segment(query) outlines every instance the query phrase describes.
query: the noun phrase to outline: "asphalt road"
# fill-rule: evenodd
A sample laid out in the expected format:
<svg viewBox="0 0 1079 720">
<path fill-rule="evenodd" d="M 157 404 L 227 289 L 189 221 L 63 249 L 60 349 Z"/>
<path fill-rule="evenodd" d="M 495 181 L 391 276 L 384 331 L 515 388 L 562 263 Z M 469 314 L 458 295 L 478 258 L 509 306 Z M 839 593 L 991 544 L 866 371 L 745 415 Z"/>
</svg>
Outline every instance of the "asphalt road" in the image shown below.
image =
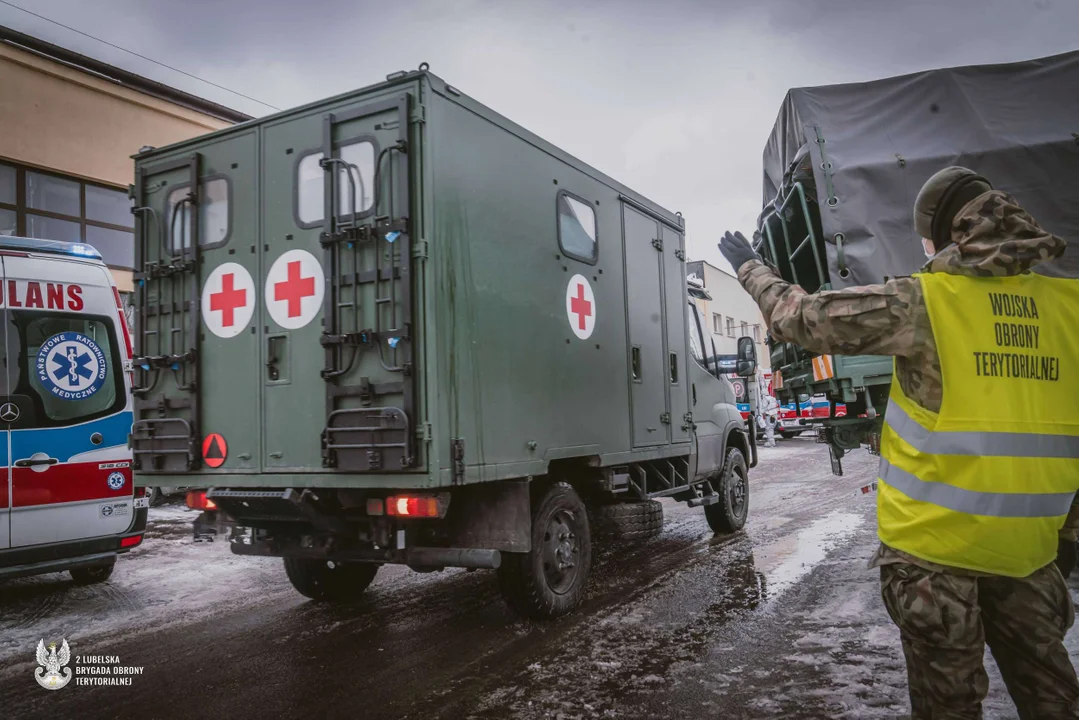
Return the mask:
<svg viewBox="0 0 1079 720">
<path fill-rule="evenodd" d="M 798 438 L 762 452 L 762 462 L 751 474 L 751 514 L 744 533 L 713 538 L 700 510 L 669 503 L 664 534 L 644 544 L 600 548 L 586 603 L 575 614 L 553 623 L 520 621 L 503 606 L 492 573 L 453 571 L 423 575 L 386 567 L 359 603 L 335 607 L 308 602 L 291 589 L 277 560 L 233 557 L 222 544 L 193 544 L 188 536 L 191 515 L 177 508 L 153 512 L 151 537 L 138 552 L 122 559 L 111 581 L 98 587 L 74 587 L 63 574 L 0 584 L 0 717 L 155 718 L 251 717 L 464 718 L 900 717 L 906 710 L 905 673 L 896 632 L 881 608 L 875 573 L 865 567 L 875 543 L 873 495 L 858 490 L 874 478 L 875 459 L 860 451 L 846 459 L 847 476 L 833 478 L 823 447 Z M 37 639 L 69 641 L 73 656 L 107 656 L 101 663 L 139 668 L 128 686 L 70 686 L 48 693 L 33 680 Z M 1015 717 L 993 668 L 993 689 L 986 708 L 988 717 Z"/>
</svg>

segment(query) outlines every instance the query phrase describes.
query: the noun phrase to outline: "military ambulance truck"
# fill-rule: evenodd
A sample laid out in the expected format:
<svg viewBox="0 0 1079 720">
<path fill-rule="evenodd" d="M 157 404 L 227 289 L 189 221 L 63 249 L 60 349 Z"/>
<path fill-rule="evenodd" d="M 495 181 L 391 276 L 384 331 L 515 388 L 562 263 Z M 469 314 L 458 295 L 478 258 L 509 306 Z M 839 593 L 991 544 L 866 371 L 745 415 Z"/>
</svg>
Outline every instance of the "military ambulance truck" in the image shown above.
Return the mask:
<svg viewBox="0 0 1079 720">
<path fill-rule="evenodd" d="M 1079 203 L 1075 202 L 1079 139 L 1074 120 L 1079 111 L 1079 51 L 1054 57 L 1013 64 L 936 70 L 865 83 L 790 90 L 783 104 L 764 152 L 764 207 L 755 237 L 755 249 L 789 281 L 811 292 L 870 284 L 916 272 L 926 259 L 913 223 L 913 205 L 919 189 L 933 173 L 949 165 L 965 165 L 988 177 L 998 189 L 1012 193 L 1044 227 L 1069 241 L 1067 254 L 1053 262 L 1038 265 L 1034 272 L 1070 277 L 1079 277 Z M 799 347 L 769 339 L 774 389 L 783 404 L 792 403 L 799 394 L 826 395 L 830 405 L 829 416 L 818 425 L 818 440 L 830 444 L 833 472 L 842 474 L 841 457 L 862 444 L 877 452 L 892 374 L 891 357 L 817 355 Z M 845 403 L 845 417 L 836 411 Z"/>
<path fill-rule="evenodd" d="M 706 358 L 702 322 L 687 294 L 683 220 L 476 102 L 421 67 L 380 84 L 136 156 L 137 276 L 135 417 L 131 439 L 139 483 L 208 488 L 188 494 L 189 504 L 218 513 L 231 524 L 230 545 L 237 554 L 283 557 L 286 574 L 299 592 L 318 600 L 353 600 L 371 583 L 380 564 L 399 563 L 423 571 L 452 567 L 496 569 L 502 594 L 513 608 L 528 616 L 553 617 L 571 610 L 582 598 L 597 536 L 645 537 L 660 532 L 663 496 L 701 507 L 715 532 L 736 532 L 746 521 L 752 436 L 737 410 L 730 384 Z M 741 339 L 739 372 L 752 375 L 756 361 L 751 338 Z"/>
</svg>

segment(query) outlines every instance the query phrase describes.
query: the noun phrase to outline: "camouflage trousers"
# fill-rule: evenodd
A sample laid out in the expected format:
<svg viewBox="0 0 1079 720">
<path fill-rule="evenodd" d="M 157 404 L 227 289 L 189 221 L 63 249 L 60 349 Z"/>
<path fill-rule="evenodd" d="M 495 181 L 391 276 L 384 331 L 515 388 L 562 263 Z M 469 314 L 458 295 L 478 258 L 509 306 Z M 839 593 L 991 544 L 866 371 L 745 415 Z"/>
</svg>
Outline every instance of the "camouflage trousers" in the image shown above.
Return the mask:
<svg viewBox="0 0 1079 720">
<path fill-rule="evenodd" d="M 967 576 L 936 572 L 906 563 L 881 565 L 882 598 L 891 618 L 900 629 L 907 668 L 913 719 L 981 719 L 981 703 L 988 690 L 988 678 L 982 662 L 987 643 L 1022 719 L 1079 718 L 1079 681 L 1062 640 L 1076 618 L 1067 584 L 1053 563 L 1025 578 Z"/>
</svg>

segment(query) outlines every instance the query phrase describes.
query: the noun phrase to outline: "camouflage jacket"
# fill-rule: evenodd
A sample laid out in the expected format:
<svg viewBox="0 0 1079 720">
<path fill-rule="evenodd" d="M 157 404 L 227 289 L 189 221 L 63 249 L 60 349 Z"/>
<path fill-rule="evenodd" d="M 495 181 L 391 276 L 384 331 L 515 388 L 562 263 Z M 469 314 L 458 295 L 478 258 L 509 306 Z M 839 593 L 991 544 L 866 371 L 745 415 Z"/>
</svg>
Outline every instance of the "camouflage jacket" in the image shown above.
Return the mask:
<svg viewBox="0 0 1079 720">
<path fill-rule="evenodd" d="M 793 343 L 815 353 L 853 355 L 887 355 L 895 357 L 895 371 L 902 389 L 910 399 L 928 410 L 939 412 L 943 395 L 942 373 L 921 285 L 917 278 L 901 277 L 879 284 L 810 294 L 778 277 L 772 269 L 758 261 L 747 262 L 739 269 L 738 279 L 760 307 L 772 338 Z M 1026 272 L 1039 263 L 1059 257 L 1065 250 L 1064 240 L 1042 229 L 1014 198 L 1000 191 L 990 191 L 972 200 L 958 213 L 952 228 L 953 243 L 927 261 L 921 272 L 939 272 L 983 277 L 1015 275 Z M 1060 535 L 1074 540 L 1079 529 L 1079 495 Z M 883 548 L 877 556 L 895 554 L 888 548 Z"/>
</svg>

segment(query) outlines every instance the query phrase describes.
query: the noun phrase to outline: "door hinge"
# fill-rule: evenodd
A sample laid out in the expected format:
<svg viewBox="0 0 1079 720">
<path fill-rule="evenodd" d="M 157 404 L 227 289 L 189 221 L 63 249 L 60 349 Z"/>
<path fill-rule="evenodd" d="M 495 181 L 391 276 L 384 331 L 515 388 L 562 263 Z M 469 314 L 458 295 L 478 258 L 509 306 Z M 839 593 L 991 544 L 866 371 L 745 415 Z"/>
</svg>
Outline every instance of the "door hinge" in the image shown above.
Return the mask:
<svg viewBox="0 0 1079 720">
<path fill-rule="evenodd" d="M 661 239 L 657 238 L 652 240 L 652 245 L 656 250 L 661 251 L 663 246 Z"/>
<path fill-rule="evenodd" d="M 677 249 L 674 253 L 677 259 L 684 261 L 685 259 L 685 254 L 683 250 L 681 249 Z"/>
<path fill-rule="evenodd" d="M 432 431 L 430 423 L 425 422 L 418 424 L 416 432 L 416 436 L 418 440 L 430 440 Z"/>
<path fill-rule="evenodd" d="M 695 425 L 693 421 L 693 416 L 691 412 L 686 412 L 683 417 L 683 421 L 682 430 L 687 431 L 695 430 Z"/>
<path fill-rule="evenodd" d="M 671 420 L 671 415 L 667 412 L 663 412 L 660 417 L 660 422 L 664 424 L 670 424 Z"/>
<path fill-rule="evenodd" d="M 451 454 L 453 478 L 453 484 L 463 484 L 465 472 L 464 453 L 464 440 L 460 438 L 451 439 Z"/>
<path fill-rule="evenodd" d="M 426 106 L 418 104 L 412 108 L 412 111 L 410 117 L 410 122 L 414 124 L 421 123 L 421 124 L 426 122 Z"/>
<path fill-rule="evenodd" d="M 427 259 L 428 255 L 428 243 L 424 238 L 416 241 L 412 249 L 412 257 L 418 259 Z"/>
</svg>

